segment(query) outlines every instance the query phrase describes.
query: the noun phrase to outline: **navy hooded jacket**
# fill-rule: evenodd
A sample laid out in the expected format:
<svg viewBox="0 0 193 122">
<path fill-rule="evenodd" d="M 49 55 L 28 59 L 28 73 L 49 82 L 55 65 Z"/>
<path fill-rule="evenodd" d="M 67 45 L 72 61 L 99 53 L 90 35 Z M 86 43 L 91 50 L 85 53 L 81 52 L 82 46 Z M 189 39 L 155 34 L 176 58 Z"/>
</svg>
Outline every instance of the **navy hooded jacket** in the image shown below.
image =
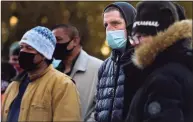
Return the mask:
<svg viewBox="0 0 193 122">
<path fill-rule="evenodd" d="M 122 55 L 123 54 L 116 50 L 113 50 L 111 56 L 107 59 L 106 59 L 102 65 L 99 70 L 98 79 L 99 79 L 97 87 L 96 105 L 95 110 L 96 110 L 95 114 L 95 118 L 97 122 L 118 122 L 123 121 L 126 115 L 127 111 L 125 105 L 124 106 L 125 100 L 125 96 L 124 92 L 125 86 L 125 76 L 123 72 L 123 68 L 126 62 L 129 62 L 130 58 L 130 54 L 131 53 Z M 113 6 L 117 8 L 118 8 L 124 19 L 126 23 L 127 28 L 129 28 L 132 24 L 134 20 L 134 18 L 136 14 L 135 8 L 128 3 L 126 2 L 116 2 L 112 4 L 111 4 L 105 8 L 105 10 L 109 7 Z"/>
</svg>

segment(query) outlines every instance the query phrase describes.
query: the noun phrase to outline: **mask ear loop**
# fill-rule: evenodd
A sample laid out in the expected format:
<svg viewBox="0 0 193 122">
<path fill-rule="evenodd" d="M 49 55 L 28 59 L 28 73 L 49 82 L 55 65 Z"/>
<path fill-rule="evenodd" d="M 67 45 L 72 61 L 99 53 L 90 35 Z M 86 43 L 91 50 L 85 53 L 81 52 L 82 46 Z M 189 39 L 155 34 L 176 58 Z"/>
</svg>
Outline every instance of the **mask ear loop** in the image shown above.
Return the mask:
<svg viewBox="0 0 193 122">
<path fill-rule="evenodd" d="M 68 44 L 69 45 L 76 37 L 72 37 Z M 73 48 L 69 50 L 75 50 L 73 49 L 77 46 L 73 46 Z"/>
</svg>

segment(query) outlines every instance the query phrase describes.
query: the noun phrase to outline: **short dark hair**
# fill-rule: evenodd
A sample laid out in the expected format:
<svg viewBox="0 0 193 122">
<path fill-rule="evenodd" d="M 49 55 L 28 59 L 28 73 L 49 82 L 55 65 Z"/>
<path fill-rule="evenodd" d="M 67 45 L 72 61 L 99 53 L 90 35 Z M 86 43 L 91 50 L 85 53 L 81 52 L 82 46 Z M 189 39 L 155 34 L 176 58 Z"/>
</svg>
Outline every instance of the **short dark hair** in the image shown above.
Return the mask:
<svg viewBox="0 0 193 122">
<path fill-rule="evenodd" d="M 114 6 L 111 6 L 109 7 L 104 10 L 104 14 L 105 13 L 113 11 L 119 11 L 121 18 L 123 18 L 123 16 L 119 9 L 118 8 Z"/>
<path fill-rule="evenodd" d="M 15 42 L 11 44 L 9 51 L 9 56 L 15 55 L 18 56 L 20 52 L 20 47 L 19 42 Z"/>
<path fill-rule="evenodd" d="M 78 29 L 76 27 L 69 24 L 58 24 L 51 28 L 52 31 L 55 29 L 61 28 L 65 30 L 67 30 L 68 33 L 69 31 L 69 35 L 70 39 L 73 39 L 75 37 L 80 37 L 80 35 Z"/>
</svg>

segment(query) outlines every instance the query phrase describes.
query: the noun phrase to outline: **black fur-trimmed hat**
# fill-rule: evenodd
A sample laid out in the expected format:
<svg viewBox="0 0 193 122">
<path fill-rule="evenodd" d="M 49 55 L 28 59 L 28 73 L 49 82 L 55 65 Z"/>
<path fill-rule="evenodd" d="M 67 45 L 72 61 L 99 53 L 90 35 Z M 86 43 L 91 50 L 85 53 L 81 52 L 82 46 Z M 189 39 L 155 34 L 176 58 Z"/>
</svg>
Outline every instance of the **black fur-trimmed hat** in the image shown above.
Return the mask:
<svg viewBox="0 0 193 122">
<path fill-rule="evenodd" d="M 137 13 L 134 24 L 133 25 L 133 29 L 132 33 L 135 34 L 135 33 L 139 33 L 147 35 L 156 35 L 158 31 L 163 31 L 176 21 L 180 20 L 178 15 L 178 11 L 175 4 L 173 2 L 167 1 L 142 1 L 144 2 L 139 2 L 137 5 Z"/>
<path fill-rule="evenodd" d="M 186 19 L 185 9 L 180 5 L 178 3 L 174 3 L 175 6 L 177 10 L 179 18 L 179 20 L 183 20 Z"/>
</svg>

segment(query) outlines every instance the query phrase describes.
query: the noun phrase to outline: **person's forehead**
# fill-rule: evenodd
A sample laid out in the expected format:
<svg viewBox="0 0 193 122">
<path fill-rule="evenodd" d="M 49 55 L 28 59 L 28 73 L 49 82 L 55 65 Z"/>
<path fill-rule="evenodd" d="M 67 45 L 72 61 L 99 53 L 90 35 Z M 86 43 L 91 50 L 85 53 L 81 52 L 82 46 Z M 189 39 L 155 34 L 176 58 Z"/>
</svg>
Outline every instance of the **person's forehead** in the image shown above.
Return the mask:
<svg viewBox="0 0 193 122">
<path fill-rule="evenodd" d="M 31 46 L 26 43 L 22 42 L 21 44 L 20 42 L 20 46 L 27 48 L 33 49 L 33 50 L 37 52 L 36 49 L 35 49 Z"/>
<path fill-rule="evenodd" d="M 33 48 L 31 46 L 26 43 L 22 42 L 18 45 L 23 46 L 30 47 Z"/>
<path fill-rule="evenodd" d="M 114 21 L 116 20 L 119 21 L 124 19 L 122 18 L 119 11 L 115 10 L 111 11 L 104 13 L 104 21 Z"/>
<path fill-rule="evenodd" d="M 57 28 L 53 30 L 52 29 L 52 33 L 56 34 L 57 33 L 63 33 L 63 29 L 61 28 Z"/>
<path fill-rule="evenodd" d="M 64 28 L 57 28 L 52 31 L 55 36 L 68 36 L 69 34 L 68 30 Z"/>
</svg>

